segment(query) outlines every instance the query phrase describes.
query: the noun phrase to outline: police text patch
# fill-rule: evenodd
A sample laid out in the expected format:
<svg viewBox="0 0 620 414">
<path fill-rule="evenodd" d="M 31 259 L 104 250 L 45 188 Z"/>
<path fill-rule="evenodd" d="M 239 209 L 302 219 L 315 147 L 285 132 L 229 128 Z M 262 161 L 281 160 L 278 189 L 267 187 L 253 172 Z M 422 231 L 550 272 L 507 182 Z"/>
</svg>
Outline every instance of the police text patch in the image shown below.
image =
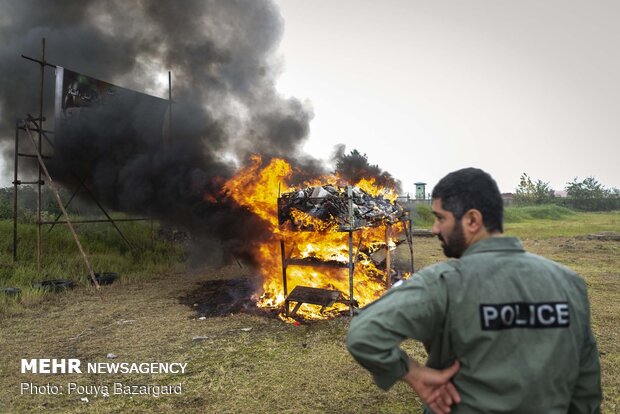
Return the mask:
<svg viewBox="0 0 620 414">
<path fill-rule="evenodd" d="M 520 302 L 518 303 L 492 304 L 480 304 L 480 318 L 482 330 L 499 330 L 515 328 L 547 328 L 568 327 L 570 322 L 569 306 L 567 302 L 529 303 Z"/>
</svg>

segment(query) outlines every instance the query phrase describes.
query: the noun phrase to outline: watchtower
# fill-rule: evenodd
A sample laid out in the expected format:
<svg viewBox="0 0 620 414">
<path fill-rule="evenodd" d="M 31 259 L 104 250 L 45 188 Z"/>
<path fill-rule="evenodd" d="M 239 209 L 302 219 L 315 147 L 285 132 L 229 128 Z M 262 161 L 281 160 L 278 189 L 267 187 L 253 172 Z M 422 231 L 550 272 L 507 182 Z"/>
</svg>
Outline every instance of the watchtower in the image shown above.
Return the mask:
<svg viewBox="0 0 620 414">
<path fill-rule="evenodd" d="M 425 189 L 426 183 L 421 182 L 418 182 L 414 183 L 416 189 L 415 194 L 415 199 L 418 200 L 425 200 L 426 198 L 426 194 Z"/>
</svg>

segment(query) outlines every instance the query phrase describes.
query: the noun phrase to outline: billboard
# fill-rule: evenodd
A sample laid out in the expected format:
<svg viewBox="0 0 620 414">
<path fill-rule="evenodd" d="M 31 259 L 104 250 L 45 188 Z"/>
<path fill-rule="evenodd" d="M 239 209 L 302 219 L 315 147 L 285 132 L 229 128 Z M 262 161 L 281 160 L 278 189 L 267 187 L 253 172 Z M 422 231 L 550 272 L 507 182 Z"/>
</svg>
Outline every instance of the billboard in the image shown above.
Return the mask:
<svg viewBox="0 0 620 414">
<path fill-rule="evenodd" d="M 131 134 L 131 139 L 138 139 L 145 142 L 160 143 L 162 139 L 164 119 L 170 101 L 125 88 L 57 66 L 56 71 L 55 98 L 55 131 L 57 136 L 82 132 L 86 133 L 94 128 L 98 131 L 97 135 L 103 135 L 115 142 L 114 134 L 122 134 L 127 137 Z"/>
</svg>

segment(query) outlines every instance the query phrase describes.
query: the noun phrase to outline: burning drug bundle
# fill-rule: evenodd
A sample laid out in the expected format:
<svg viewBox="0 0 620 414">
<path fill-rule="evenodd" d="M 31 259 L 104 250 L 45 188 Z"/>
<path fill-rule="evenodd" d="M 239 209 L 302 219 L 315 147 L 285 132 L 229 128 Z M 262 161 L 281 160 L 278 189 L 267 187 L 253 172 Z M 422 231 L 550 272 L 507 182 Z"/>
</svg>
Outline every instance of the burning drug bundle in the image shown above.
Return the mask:
<svg viewBox="0 0 620 414">
<path fill-rule="evenodd" d="M 330 184 L 321 186 L 309 187 L 286 193 L 281 195 L 278 201 L 278 220 L 280 225 L 289 223 L 298 230 L 321 231 L 332 231 L 356 229 L 364 227 L 371 227 L 386 223 L 394 223 L 402 220 L 406 213 L 401 206 L 392 202 L 381 195 L 373 196 L 358 187 L 340 187 Z"/>
<path fill-rule="evenodd" d="M 398 196 L 387 188 L 377 185 L 373 179 L 362 179 L 347 187 L 324 184 L 345 181 L 337 175 L 319 176 L 305 183 L 302 189 L 291 183 L 294 169 L 286 160 L 275 158 L 264 164 L 260 156 L 253 156 L 250 164 L 224 185 L 226 195 L 261 219 L 266 226 L 261 243 L 252 244 L 263 281 L 263 293 L 258 300 L 257 307 L 289 310 L 289 304 L 296 303 L 290 314 L 312 319 L 327 317 L 330 313 L 350 310 L 350 306 L 364 306 L 379 297 L 389 285 L 389 276 L 385 273 L 393 273 L 389 250 L 396 247 L 403 233 L 411 235 L 409 215 L 391 201 Z M 372 254 L 385 249 L 385 259 L 373 260 Z M 285 190 L 278 198 L 277 207 L 274 200 L 281 185 Z"/>
</svg>

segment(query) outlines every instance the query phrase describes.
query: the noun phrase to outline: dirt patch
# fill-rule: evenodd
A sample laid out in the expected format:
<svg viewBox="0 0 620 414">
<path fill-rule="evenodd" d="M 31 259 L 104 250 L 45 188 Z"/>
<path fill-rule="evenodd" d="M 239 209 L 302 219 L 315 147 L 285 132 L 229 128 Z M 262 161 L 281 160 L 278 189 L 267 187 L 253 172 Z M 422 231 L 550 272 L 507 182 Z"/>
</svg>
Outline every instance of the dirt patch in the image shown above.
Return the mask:
<svg viewBox="0 0 620 414">
<path fill-rule="evenodd" d="M 611 231 L 605 231 L 595 234 L 590 234 L 586 236 L 577 236 L 576 239 L 589 240 L 613 241 L 620 241 L 620 233 Z"/>
</svg>

